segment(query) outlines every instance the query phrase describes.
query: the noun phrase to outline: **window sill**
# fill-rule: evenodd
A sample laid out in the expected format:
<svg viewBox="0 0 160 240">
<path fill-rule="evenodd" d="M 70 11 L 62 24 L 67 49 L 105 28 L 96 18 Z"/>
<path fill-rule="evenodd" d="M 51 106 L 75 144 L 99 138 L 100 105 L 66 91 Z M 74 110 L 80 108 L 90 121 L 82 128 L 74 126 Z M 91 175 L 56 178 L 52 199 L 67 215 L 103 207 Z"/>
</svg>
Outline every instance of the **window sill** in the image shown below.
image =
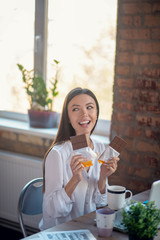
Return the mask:
<svg viewBox="0 0 160 240">
<path fill-rule="evenodd" d="M 57 133 L 58 128 L 44 128 L 46 129 L 38 128 L 31 128 L 28 123 L 29 122 L 18 120 L 1 117 L 0 118 L 0 130 L 4 130 L 8 131 L 21 133 L 26 134 L 28 134 L 36 136 L 42 137 L 50 139 L 54 139 Z M 105 144 L 109 144 L 109 137 L 104 136 L 97 134 L 92 134 L 93 138 L 105 143 Z"/>
</svg>

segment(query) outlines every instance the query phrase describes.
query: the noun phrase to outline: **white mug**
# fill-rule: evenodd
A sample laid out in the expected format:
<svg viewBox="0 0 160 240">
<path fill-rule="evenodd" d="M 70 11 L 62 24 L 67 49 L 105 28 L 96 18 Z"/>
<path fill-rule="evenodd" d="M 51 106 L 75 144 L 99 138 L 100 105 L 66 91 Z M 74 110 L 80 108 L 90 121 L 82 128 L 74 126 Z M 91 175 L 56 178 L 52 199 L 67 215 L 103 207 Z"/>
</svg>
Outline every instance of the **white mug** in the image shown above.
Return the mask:
<svg viewBox="0 0 160 240">
<path fill-rule="evenodd" d="M 114 210 L 118 210 L 122 208 L 129 203 L 132 198 L 132 192 L 130 190 L 126 190 L 126 188 L 122 186 L 114 185 L 110 186 L 109 185 L 107 191 L 108 199 L 108 206 L 109 208 Z M 129 199 L 128 197 L 126 201 L 126 194 L 127 192 L 130 193 Z"/>
<path fill-rule="evenodd" d="M 96 210 L 96 222 L 98 231 L 98 235 L 102 237 L 108 237 L 112 235 L 113 228 L 114 224 L 115 216 L 115 211 L 108 208 L 104 208 Z"/>
</svg>

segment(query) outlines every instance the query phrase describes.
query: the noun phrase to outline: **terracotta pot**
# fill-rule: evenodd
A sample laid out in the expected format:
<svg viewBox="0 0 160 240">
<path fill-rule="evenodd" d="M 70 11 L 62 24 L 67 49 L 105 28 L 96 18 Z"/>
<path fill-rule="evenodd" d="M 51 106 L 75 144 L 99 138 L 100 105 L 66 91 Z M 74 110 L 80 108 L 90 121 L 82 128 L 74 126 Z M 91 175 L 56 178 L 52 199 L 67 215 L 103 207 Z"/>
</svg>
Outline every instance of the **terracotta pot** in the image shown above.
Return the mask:
<svg viewBox="0 0 160 240">
<path fill-rule="evenodd" d="M 57 123 L 57 113 L 53 111 L 54 112 L 46 111 L 41 111 L 30 109 L 28 110 L 29 122 L 30 127 L 41 128 L 52 128 L 56 127 Z"/>
</svg>

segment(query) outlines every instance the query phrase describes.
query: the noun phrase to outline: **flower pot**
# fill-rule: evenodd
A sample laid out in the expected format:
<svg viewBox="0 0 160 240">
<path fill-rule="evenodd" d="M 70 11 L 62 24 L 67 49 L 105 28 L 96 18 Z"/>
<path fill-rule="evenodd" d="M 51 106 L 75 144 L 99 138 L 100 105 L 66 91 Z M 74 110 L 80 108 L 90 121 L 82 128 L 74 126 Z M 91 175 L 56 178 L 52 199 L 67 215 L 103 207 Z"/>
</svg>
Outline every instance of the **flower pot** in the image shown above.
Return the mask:
<svg viewBox="0 0 160 240">
<path fill-rule="evenodd" d="M 28 110 L 29 122 L 30 127 L 39 128 L 52 128 L 56 127 L 57 123 L 57 113 L 55 112 L 45 111 L 41 111 L 30 109 Z"/>
<path fill-rule="evenodd" d="M 153 237 L 149 238 L 140 238 L 134 235 L 129 235 L 129 240 L 153 240 Z"/>
</svg>

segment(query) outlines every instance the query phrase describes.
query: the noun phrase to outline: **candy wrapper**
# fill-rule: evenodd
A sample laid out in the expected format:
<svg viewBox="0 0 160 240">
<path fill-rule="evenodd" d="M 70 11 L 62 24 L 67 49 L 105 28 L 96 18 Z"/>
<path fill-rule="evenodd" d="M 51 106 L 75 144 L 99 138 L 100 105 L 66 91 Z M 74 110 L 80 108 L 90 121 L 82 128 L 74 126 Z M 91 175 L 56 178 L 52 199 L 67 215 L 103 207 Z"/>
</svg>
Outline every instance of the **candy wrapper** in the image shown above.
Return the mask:
<svg viewBox="0 0 160 240">
<path fill-rule="evenodd" d="M 117 136 L 116 135 L 109 145 L 105 150 L 100 156 L 98 159 L 99 162 L 103 164 L 113 157 L 118 157 L 120 154 L 122 150 L 123 150 L 127 143 L 121 138 Z"/>
<path fill-rule="evenodd" d="M 83 162 L 81 163 L 86 167 L 92 166 L 93 164 L 93 159 L 94 161 L 97 157 L 97 154 L 89 147 L 89 143 L 88 142 L 85 134 L 81 135 L 79 135 L 71 137 L 70 139 L 72 144 L 73 150 L 72 156 L 75 155 L 81 155 L 87 160 Z"/>
<path fill-rule="evenodd" d="M 103 153 L 99 156 L 98 161 L 98 162 L 103 164 L 113 157 L 117 157 L 121 154 L 112 148 L 113 147 L 107 146 L 107 147 Z"/>
<path fill-rule="evenodd" d="M 89 147 L 83 147 L 85 148 L 78 149 L 73 151 L 72 155 L 74 156 L 75 155 L 82 155 L 86 160 L 83 162 L 81 163 L 86 167 L 88 167 L 93 165 L 93 162 L 96 158 L 97 160 L 97 154 Z"/>
</svg>

